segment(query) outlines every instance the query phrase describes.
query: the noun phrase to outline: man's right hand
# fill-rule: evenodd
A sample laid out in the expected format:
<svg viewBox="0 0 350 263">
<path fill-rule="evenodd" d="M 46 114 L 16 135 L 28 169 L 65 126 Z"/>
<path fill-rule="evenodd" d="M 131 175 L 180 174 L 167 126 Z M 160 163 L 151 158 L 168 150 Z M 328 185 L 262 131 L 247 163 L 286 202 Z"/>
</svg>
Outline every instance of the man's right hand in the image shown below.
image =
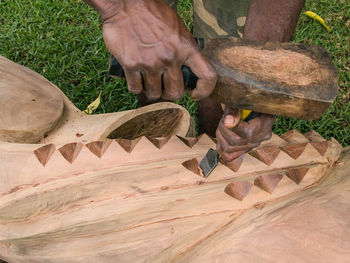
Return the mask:
<svg viewBox="0 0 350 263">
<path fill-rule="evenodd" d="M 208 97 L 214 89 L 217 78 L 215 69 L 200 52 L 195 41 L 179 16 L 162 0 L 108 0 L 105 8 L 99 6 L 98 10 L 104 20 L 103 34 L 106 45 L 110 51 L 123 66 L 130 92 L 140 94 L 143 90 L 150 101 L 161 98 L 167 100 L 173 100 L 180 99 L 184 93 L 184 86 L 181 68 L 184 64 L 189 67 L 198 78 L 197 87 L 191 93 L 192 98 L 198 100 Z M 96 1 L 86 1 L 93 6 Z"/>
<path fill-rule="evenodd" d="M 272 135 L 272 128 L 275 118 L 274 116 L 266 114 L 260 114 L 262 115 L 247 122 L 241 120 L 241 114 L 239 110 L 226 106 L 225 109 L 224 115 L 220 122 L 216 133 L 216 137 L 218 141 L 217 146 L 217 150 L 226 163 L 231 161 L 259 146 L 262 142 L 270 139 Z"/>
</svg>

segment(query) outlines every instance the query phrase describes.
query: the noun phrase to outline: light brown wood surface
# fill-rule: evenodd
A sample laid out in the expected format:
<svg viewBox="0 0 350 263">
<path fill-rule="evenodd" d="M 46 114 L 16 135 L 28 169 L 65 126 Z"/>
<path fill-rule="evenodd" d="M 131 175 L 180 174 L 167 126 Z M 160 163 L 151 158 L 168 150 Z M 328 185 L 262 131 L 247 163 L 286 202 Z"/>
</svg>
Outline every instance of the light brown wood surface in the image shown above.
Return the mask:
<svg viewBox="0 0 350 263">
<path fill-rule="evenodd" d="M 347 168 L 350 163 L 350 157 L 335 139 L 326 140 L 314 131 L 304 135 L 294 130 L 280 136 L 275 135 L 258 148 L 232 163 L 221 163 L 207 179 L 196 174 L 198 162 L 210 148 L 215 148 L 215 142 L 205 135 L 195 138 L 184 138 L 189 126 L 189 119 L 182 107 L 171 104 L 155 105 L 151 108 L 117 114 L 89 116 L 82 115 L 63 95 L 65 109 L 61 121 L 48 137 L 36 144 L 0 142 L 0 258 L 10 263 L 141 262 L 274 262 L 329 262 L 345 262 L 349 257 L 349 236 L 350 175 Z M 137 133 L 129 138 L 118 138 L 116 130 L 121 127 L 127 131 L 130 123 L 151 111 L 178 109 L 182 114 L 178 124 L 158 136 L 145 135 L 138 138 L 143 133 Z M 113 133 L 116 138 L 106 138 Z"/>
<path fill-rule="evenodd" d="M 55 86 L 36 72 L 12 62 L 0 56 L 0 104 L 2 108 L 0 112 L 0 141 L 19 143 L 43 143 L 48 142 L 65 143 L 71 141 L 77 141 L 84 142 L 105 139 L 109 137 L 118 138 L 127 136 L 136 137 L 145 135 L 166 136 L 172 134 L 187 135 L 191 122 L 189 113 L 182 107 L 171 103 L 159 103 L 137 110 L 95 115 L 86 115 L 76 108 L 70 100 Z M 142 119 L 145 123 L 138 128 L 137 124 L 141 124 Z M 133 135 L 130 127 L 133 127 Z"/>
<path fill-rule="evenodd" d="M 6 141 L 28 143 L 36 143 L 56 126 L 63 113 L 64 104 L 61 95 L 54 86 L 38 74 L 26 68 L 11 62 L 0 55 L 0 103 L 1 107 L 0 116 L 0 140 Z"/>
<path fill-rule="evenodd" d="M 7 170 L 0 172 L 0 222 L 0 257 L 11 262 L 91 262 L 95 261 L 112 262 L 189 262 L 196 261 L 215 262 L 215 258 L 221 254 L 234 253 L 236 246 L 231 246 L 230 239 L 236 239 L 235 231 L 229 232 L 223 240 L 224 248 L 217 239 L 210 245 L 210 240 L 232 225 L 247 214 L 253 213 L 254 217 L 248 219 L 237 228 L 248 229 L 260 226 L 253 221 L 260 215 L 265 215 L 265 207 L 281 202 L 287 207 L 309 187 L 317 185 L 341 154 L 342 148 L 334 141 L 325 141 L 328 151 L 322 156 L 309 141 L 300 157 L 295 160 L 282 150 L 270 166 L 249 154 L 245 156 L 243 161 L 237 172 L 231 170 L 222 163 L 207 180 L 184 168 L 181 163 L 193 158 L 201 158 L 209 147 L 215 147 L 215 142 L 203 135 L 191 149 L 181 140 L 174 135 L 160 149 L 147 138 L 141 138 L 129 154 L 121 146 L 120 141 L 114 140 L 104 142 L 107 148 L 101 158 L 93 153 L 87 145 L 82 144 L 70 145 L 51 144 L 48 151 L 50 156 L 44 167 L 35 153 L 45 145 L 0 144 L 1 164 Z M 238 182 L 250 182 L 253 186 L 247 195 L 240 201 L 224 192 L 227 186 Z M 254 181 L 262 177 L 267 180 L 278 173 L 282 178 L 269 192 Z M 261 147 L 281 147 L 293 144 L 293 138 L 288 138 L 292 143 L 285 141 L 276 135 Z M 308 170 L 299 184 L 288 177 L 288 173 L 301 168 Z M 74 158 L 69 160 L 65 159 L 62 148 L 67 150 Z M 206 256 L 202 256 L 200 246 L 205 246 Z M 306 231 L 304 228 L 297 230 L 293 227 L 290 231 Z M 13 156 L 23 164 L 19 167 Z M 221 248 L 217 255 L 214 248 Z M 261 225 L 270 222 L 262 220 Z M 297 142 L 301 137 L 296 133 Z M 252 259 L 257 259 L 259 255 L 255 255 Z"/>
</svg>

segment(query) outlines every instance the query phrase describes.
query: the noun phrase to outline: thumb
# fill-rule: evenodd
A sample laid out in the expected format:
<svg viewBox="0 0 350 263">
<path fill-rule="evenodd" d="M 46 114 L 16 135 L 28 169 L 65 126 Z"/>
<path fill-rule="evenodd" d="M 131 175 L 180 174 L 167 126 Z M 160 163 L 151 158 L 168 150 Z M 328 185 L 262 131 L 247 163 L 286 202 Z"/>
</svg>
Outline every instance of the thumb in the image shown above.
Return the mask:
<svg viewBox="0 0 350 263">
<path fill-rule="evenodd" d="M 217 75 L 216 70 L 210 63 L 203 54 L 201 54 L 198 50 L 194 50 L 192 55 L 188 58 L 184 65 L 188 66 L 192 71 L 198 78 L 197 82 L 196 87 L 191 93 L 192 99 L 197 100 L 201 100 L 210 96 L 214 89 L 217 81 Z"/>
<path fill-rule="evenodd" d="M 241 119 L 241 111 L 238 109 L 234 109 L 228 106 L 225 107 L 224 116 L 224 124 L 226 128 L 231 129 L 238 125 Z"/>
</svg>

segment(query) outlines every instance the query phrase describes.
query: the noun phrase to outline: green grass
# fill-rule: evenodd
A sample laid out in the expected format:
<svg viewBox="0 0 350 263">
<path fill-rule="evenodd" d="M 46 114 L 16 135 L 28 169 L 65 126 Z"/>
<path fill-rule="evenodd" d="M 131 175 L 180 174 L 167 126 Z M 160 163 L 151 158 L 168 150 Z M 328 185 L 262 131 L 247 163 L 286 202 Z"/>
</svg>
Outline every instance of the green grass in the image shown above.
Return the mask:
<svg viewBox="0 0 350 263">
<path fill-rule="evenodd" d="M 327 138 L 334 137 L 342 144 L 347 147 L 350 143 L 350 93 L 349 89 L 350 85 L 350 2 L 347 0 L 319 0 L 317 1 L 307 1 L 304 11 L 309 10 L 314 12 L 323 17 L 327 24 L 332 28 L 332 32 L 327 32 L 324 27 L 317 22 L 304 15 L 301 14 L 294 38 L 294 42 L 299 42 L 324 46 L 332 57 L 339 73 L 339 94 L 337 100 L 320 120 L 314 121 L 304 121 L 287 118 L 279 117 L 274 126 L 274 130 L 278 135 L 289 129 L 294 128 L 302 132 L 306 132 L 314 129 Z"/>
<path fill-rule="evenodd" d="M 101 22 L 97 14 L 80 0 L 0 0 L 0 54 L 41 74 L 60 88 L 78 108 L 82 110 L 102 92 L 102 102 L 96 113 L 103 113 L 138 108 L 137 98 L 128 92 L 124 81 L 107 77 L 107 67 L 109 55 L 104 45 L 101 32 Z M 308 122 L 286 118 L 278 118 L 274 127 L 274 131 L 279 134 L 293 128 L 304 132 L 314 129 L 327 138 L 334 137 L 345 146 L 350 145 L 350 94 L 349 90 L 350 80 L 350 6 L 349 0 L 326 0 L 312 1 L 308 0 L 305 10 L 311 10 L 321 15 L 332 28 L 332 32 L 328 32 L 318 23 L 302 15 L 298 25 L 294 41 L 322 45 L 330 52 L 338 69 L 340 78 L 339 84 L 340 93 L 336 102 L 320 120 Z M 178 11 L 190 28 L 192 21 L 191 0 L 181 0 Z M 178 103 L 183 105 L 195 116 L 197 112 L 196 104 L 187 96 Z"/>
</svg>

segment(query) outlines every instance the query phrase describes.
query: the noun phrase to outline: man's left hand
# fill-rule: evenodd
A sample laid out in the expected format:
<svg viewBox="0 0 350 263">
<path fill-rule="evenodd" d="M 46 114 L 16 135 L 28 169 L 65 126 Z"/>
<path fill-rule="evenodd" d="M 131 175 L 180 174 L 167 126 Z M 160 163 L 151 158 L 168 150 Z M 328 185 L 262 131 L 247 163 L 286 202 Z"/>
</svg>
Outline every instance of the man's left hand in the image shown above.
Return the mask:
<svg viewBox="0 0 350 263">
<path fill-rule="evenodd" d="M 225 108 L 224 115 L 220 122 L 216 133 L 216 137 L 218 141 L 217 146 L 217 151 L 226 162 L 229 162 L 235 159 L 257 147 L 264 141 L 270 139 L 272 134 L 272 126 L 275 120 L 275 116 L 263 114 L 247 122 L 242 120 L 241 119 L 240 110 L 236 110 L 226 106 Z"/>
</svg>

